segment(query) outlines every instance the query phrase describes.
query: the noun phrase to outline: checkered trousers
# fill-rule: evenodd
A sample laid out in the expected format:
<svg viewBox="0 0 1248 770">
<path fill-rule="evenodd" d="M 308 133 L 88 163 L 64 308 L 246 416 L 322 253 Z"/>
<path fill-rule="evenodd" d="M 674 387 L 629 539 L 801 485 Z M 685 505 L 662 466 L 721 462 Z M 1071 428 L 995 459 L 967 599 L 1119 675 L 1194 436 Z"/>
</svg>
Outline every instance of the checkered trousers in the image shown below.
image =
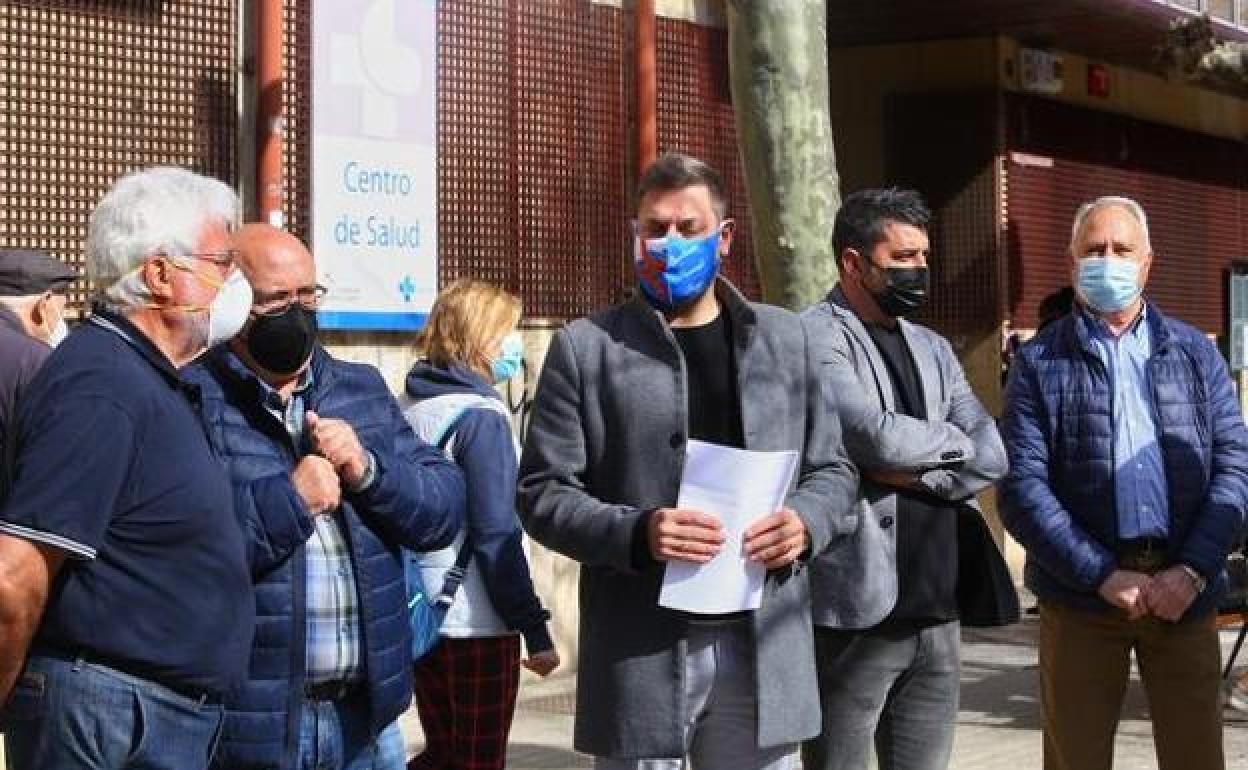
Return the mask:
<svg viewBox="0 0 1248 770">
<path fill-rule="evenodd" d="M 408 770 L 502 770 L 506 765 L 506 749 L 518 691 L 521 641 L 517 634 L 502 637 L 460 638 L 444 637 L 432 651 L 415 664 L 415 694 L 420 718 L 426 737 L 426 750 L 408 763 Z"/>
</svg>

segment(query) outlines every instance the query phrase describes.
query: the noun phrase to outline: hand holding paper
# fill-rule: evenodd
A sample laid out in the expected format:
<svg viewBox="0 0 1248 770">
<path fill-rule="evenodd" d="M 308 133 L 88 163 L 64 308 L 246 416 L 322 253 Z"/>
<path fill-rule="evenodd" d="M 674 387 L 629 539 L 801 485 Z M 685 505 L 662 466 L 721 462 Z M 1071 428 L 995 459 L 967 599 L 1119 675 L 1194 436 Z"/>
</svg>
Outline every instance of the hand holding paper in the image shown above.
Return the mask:
<svg viewBox="0 0 1248 770">
<path fill-rule="evenodd" d="M 707 563 L 720 552 L 725 539 L 722 526 L 717 518 L 701 511 L 677 508 L 663 508 L 655 511 L 650 520 L 648 530 L 650 551 L 655 559 L 661 561 L 679 560 L 697 563 Z"/>
<path fill-rule="evenodd" d="M 651 521 L 651 548 L 656 557 L 668 559 L 659 601 L 662 606 L 697 613 L 725 613 L 759 608 L 766 569 L 789 563 L 805 546 L 805 528 L 794 512 L 781 508 L 797 467 L 798 455 L 795 451 L 773 452 L 746 451 L 692 440 L 688 444 L 677 508 L 657 510 Z M 715 543 L 697 541 L 696 554 L 663 549 L 663 542 L 656 549 L 656 520 L 664 513 L 662 524 L 668 524 L 669 545 L 688 548 L 691 534 L 706 539 L 705 516 L 721 526 L 722 546 L 708 553 Z"/>
<path fill-rule="evenodd" d="M 784 508 L 759 520 L 746 530 L 744 542 L 746 554 L 752 561 L 760 562 L 769 570 L 781 568 L 796 560 L 807 546 L 807 532 L 804 523 L 792 509 Z"/>
</svg>

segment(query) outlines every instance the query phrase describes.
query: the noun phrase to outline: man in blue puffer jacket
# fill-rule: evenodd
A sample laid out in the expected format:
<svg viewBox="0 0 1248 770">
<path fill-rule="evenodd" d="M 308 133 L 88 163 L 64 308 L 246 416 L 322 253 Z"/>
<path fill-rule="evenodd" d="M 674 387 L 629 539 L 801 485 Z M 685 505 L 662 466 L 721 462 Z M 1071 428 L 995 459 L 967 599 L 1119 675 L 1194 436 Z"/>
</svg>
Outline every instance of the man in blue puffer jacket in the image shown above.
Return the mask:
<svg viewBox="0 0 1248 770">
<path fill-rule="evenodd" d="M 1078 303 L 1073 313 L 1053 323 L 1021 349 L 1011 373 L 1002 428 L 1011 468 L 1001 487 L 1001 508 L 1006 528 L 1027 549 L 1026 584 L 1041 600 L 1040 666 L 1045 769 L 1110 770 L 1114 736 L 1134 650 L 1149 699 L 1160 769 L 1219 770 L 1224 766 L 1219 700 L 1219 643 L 1214 623 L 1216 602 L 1225 587 L 1224 558 L 1243 524 L 1248 482 L 1248 434 L 1223 359 L 1202 332 L 1168 317 L 1141 296 L 1153 261 L 1145 214 L 1134 200 L 1114 197 L 1094 200 L 1077 211 L 1070 252 Z"/>
<path fill-rule="evenodd" d="M 256 594 L 257 627 L 247 684 L 227 701 L 227 718 L 213 766 L 233 770 L 316 767 L 349 770 L 401 770 L 406 759 L 395 719 L 409 706 L 411 690 L 410 639 L 400 546 L 424 551 L 448 545 L 461 527 L 465 493 L 461 472 L 438 451 L 416 439 L 378 372 L 372 367 L 335 360 L 317 344 L 316 309 L 323 295 L 311 255 L 295 237 L 266 225 L 247 225 L 234 238 L 239 263 L 254 289 L 255 299 L 247 325 L 229 347 L 215 349 L 184 375 L 203 389 L 203 411 L 213 442 L 229 467 L 237 511 L 248 537 Z"/>
</svg>

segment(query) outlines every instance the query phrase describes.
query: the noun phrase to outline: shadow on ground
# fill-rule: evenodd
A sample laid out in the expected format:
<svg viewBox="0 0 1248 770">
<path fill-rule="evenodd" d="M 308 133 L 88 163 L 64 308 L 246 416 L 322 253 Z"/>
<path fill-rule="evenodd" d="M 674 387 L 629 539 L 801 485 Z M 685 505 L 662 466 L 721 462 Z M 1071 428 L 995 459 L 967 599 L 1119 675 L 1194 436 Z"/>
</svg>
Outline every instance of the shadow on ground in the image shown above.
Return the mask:
<svg viewBox="0 0 1248 770">
<path fill-rule="evenodd" d="M 513 770 L 579 770 L 590 766 L 590 758 L 571 750 L 529 743 L 513 741 L 509 746 L 507 767 Z"/>
<path fill-rule="evenodd" d="M 1031 730 L 1041 730 L 1037 641 L 1039 622 L 1034 616 L 1028 616 L 1016 625 L 1000 629 L 966 629 L 963 633 L 963 665 L 959 724 Z M 1121 716 L 1123 723 L 1149 719 L 1147 697 L 1140 681 L 1138 667 L 1133 662 L 1130 680 Z"/>
</svg>

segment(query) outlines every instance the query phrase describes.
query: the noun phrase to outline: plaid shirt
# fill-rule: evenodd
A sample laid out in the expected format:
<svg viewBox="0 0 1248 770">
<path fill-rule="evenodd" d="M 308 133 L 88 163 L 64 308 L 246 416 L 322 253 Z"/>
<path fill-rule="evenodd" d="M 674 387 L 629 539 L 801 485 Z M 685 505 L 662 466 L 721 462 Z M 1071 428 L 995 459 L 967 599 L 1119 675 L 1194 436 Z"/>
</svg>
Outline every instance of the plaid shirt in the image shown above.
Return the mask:
<svg viewBox="0 0 1248 770">
<path fill-rule="evenodd" d="M 305 610 L 306 616 L 305 685 L 354 682 L 362 677 L 361 656 L 362 635 L 359 602 L 350 550 L 345 537 L 341 511 L 331 515 L 323 515 L 315 517 L 315 530 L 305 546 L 306 568 Z M 282 423 L 296 447 L 302 451 L 304 444 L 304 392 L 313 384 L 309 369 L 289 400 L 284 405 L 277 391 L 268 389 L 264 404 L 266 411 Z"/>
</svg>

